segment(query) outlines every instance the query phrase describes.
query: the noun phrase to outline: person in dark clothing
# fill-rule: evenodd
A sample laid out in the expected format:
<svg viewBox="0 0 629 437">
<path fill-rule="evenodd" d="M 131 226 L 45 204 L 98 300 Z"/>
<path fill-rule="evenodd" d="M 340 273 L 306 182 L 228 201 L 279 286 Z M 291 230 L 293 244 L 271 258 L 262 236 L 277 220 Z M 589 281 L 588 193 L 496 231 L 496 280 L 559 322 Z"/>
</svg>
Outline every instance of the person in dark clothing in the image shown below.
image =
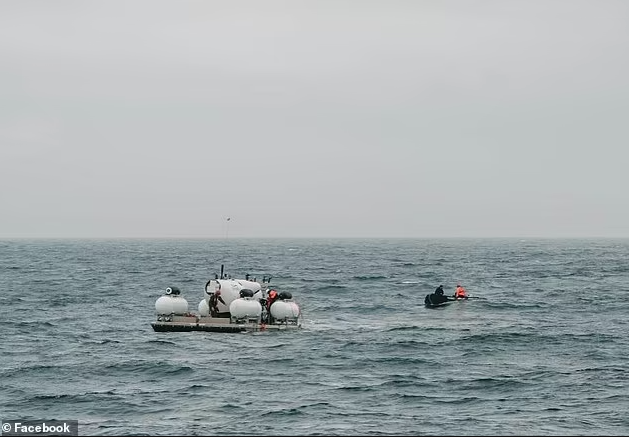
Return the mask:
<svg viewBox="0 0 629 437">
<path fill-rule="evenodd" d="M 429 306 L 432 305 L 436 305 L 450 300 L 444 293 L 443 285 L 439 285 L 436 289 L 433 294 L 426 295 L 425 300 L 425 305 Z"/>
<path fill-rule="evenodd" d="M 210 295 L 209 302 L 210 313 L 212 317 L 218 317 L 219 312 L 217 306 L 219 301 L 225 305 L 225 302 L 221 296 L 221 292 L 220 290 L 216 290 L 213 294 Z"/>
</svg>

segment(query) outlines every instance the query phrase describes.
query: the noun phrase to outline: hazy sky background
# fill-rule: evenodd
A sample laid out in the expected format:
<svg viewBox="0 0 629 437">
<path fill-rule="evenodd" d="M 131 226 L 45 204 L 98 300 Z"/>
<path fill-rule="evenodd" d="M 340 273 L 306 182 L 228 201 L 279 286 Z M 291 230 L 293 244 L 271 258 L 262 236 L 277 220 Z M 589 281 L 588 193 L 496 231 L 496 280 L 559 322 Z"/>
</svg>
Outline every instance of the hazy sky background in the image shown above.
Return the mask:
<svg viewBox="0 0 629 437">
<path fill-rule="evenodd" d="M 0 238 L 38 237 L 629 237 L 629 1 L 594 0 L 450 1 L 338 0 L 236 1 L 38 1 L 8 0 L 0 2 Z"/>
</svg>

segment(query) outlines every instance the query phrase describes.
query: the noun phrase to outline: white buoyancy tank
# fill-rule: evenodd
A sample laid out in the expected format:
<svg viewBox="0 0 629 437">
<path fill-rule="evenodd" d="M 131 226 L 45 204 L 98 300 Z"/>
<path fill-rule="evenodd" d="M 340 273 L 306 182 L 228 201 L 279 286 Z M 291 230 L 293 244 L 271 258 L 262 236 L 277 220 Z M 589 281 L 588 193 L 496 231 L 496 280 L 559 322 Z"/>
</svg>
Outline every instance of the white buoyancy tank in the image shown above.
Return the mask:
<svg viewBox="0 0 629 437">
<path fill-rule="evenodd" d="M 168 294 L 160 297 L 156 300 L 155 306 L 157 314 L 175 314 L 179 315 L 184 314 L 188 312 L 188 303 L 185 298 L 179 295 Z"/>
<path fill-rule="evenodd" d="M 258 282 L 246 280 L 236 280 L 241 286 L 241 288 L 245 289 L 249 289 L 253 291 L 254 294 L 259 291 L 261 290 L 261 284 Z"/>
<path fill-rule="evenodd" d="M 233 301 L 232 301 L 229 307 L 229 311 L 231 315 L 231 317 L 239 319 L 242 318 L 260 318 L 262 310 L 261 304 L 256 300 L 249 298 L 239 298 Z"/>
<path fill-rule="evenodd" d="M 297 319 L 300 315 L 300 309 L 298 305 L 293 301 L 288 301 L 280 300 L 275 302 L 271 305 L 270 310 L 272 317 L 277 320 L 293 319 Z"/>
<path fill-rule="evenodd" d="M 200 301 L 198 307 L 198 311 L 201 316 L 208 316 L 210 312 L 208 303 L 205 299 Z"/>
</svg>

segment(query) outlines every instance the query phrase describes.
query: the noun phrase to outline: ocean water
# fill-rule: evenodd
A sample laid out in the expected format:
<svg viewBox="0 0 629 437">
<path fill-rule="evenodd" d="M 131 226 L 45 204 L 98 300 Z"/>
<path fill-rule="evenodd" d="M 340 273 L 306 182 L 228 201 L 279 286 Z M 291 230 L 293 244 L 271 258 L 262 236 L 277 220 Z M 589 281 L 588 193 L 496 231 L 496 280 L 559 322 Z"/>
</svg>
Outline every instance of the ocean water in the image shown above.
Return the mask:
<svg viewBox="0 0 629 437">
<path fill-rule="evenodd" d="M 418 239 L 414 240 L 10 240 L 0 241 L 0 278 L 4 295 L 0 309 L 0 419 L 78 420 L 81 435 L 629 435 L 629 240 Z M 272 275 L 271 285 L 291 292 L 303 311 L 304 328 L 296 332 L 226 333 L 155 333 L 149 324 L 155 320 L 155 300 L 170 286 L 178 286 L 195 313 L 206 281 L 221 269 L 235 277 Z M 450 295 L 459 280 L 475 298 L 439 309 L 424 308 L 423 298 L 442 283 Z"/>
</svg>

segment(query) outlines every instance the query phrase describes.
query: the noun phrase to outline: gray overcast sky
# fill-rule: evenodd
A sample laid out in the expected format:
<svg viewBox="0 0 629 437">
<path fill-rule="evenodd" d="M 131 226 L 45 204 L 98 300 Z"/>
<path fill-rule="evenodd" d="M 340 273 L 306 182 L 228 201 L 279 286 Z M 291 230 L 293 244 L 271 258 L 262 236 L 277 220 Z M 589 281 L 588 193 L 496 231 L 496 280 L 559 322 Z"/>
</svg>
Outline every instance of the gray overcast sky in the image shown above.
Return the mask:
<svg viewBox="0 0 629 437">
<path fill-rule="evenodd" d="M 4 0 L 0 6 L 0 238 L 31 237 L 629 237 L 628 157 L 629 149 L 629 1 L 617 0 L 303 1 L 186 1 L 40 1 Z"/>
</svg>

